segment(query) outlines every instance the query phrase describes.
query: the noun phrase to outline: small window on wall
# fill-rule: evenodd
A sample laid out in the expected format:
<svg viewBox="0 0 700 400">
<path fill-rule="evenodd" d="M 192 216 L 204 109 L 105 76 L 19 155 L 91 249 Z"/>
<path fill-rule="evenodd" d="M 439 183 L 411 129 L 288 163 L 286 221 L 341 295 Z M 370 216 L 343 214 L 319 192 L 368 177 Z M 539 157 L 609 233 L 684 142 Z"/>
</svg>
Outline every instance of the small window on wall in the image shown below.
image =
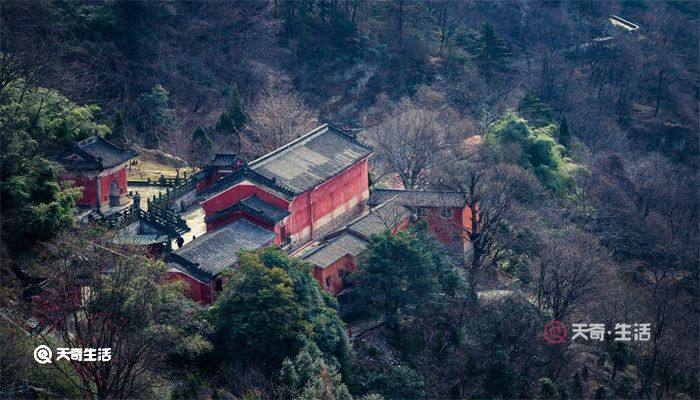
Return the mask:
<svg viewBox="0 0 700 400">
<path fill-rule="evenodd" d="M 331 287 L 331 277 L 329 276 L 328 277 L 327 276 L 325 280 L 326 284 L 326 287 L 329 288 Z"/>
<path fill-rule="evenodd" d="M 343 277 L 345 274 L 345 273 L 344 269 L 339 269 L 338 273 L 339 277 Z"/>
<path fill-rule="evenodd" d="M 217 279 L 215 282 L 215 286 L 214 290 L 218 292 L 222 291 L 223 289 L 223 284 L 222 279 Z"/>
<path fill-rule="evenodd" d="M 446 219 L 452 217 L 452 210 L 450 209 L 441 209 L 440 213 L 442 218 Z"/>
</svg>

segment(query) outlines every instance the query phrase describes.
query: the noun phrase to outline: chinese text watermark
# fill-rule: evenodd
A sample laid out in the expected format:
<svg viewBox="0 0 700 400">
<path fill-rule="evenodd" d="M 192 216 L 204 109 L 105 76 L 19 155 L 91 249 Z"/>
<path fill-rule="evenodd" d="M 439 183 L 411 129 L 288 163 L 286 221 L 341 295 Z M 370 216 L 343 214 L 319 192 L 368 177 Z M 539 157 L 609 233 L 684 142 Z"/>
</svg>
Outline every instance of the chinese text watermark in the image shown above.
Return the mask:
<svg viewBox="0 0 700 400">
<path fill-rule="evenodd" d="M 34 349 L 34 353 L 33 353 L 35 361 L 40 364 L 46 364 L 63 359 L 70 361 L 88 362 L 103 361 L 110 361 L 112 356 L 111 348 L 56 348 L 56 355 L 55 359 L 52 359 L 53 355 L 51 348 L 45 345 L 40 345 Z"/>
<path fill-rule="evenodd" d="M 613 341 L 619 342 L 648 341 L 651 339 L 651 323 L 616 323 L 613 330 L 607 329 L 605 324 L 601 323 L 575 323 L 571 325 L 571 340 L 602 341 L 609 337 L 613 337 Z M 544 328 L 543 337 L 546 342 L 550 344 L 560 344 L 567 340 L 569 333 L 569 327 L 561 321 L 554 320 L 547 323 Z"/>
</svg>

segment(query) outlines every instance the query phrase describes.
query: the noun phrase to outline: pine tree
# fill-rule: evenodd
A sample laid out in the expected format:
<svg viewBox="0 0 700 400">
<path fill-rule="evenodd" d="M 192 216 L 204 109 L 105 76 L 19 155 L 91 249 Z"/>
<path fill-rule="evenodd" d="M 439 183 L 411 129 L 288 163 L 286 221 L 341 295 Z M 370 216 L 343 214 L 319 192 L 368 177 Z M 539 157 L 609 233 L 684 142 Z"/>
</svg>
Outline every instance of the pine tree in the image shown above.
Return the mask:
<svg viewBox="0 0 700 400">
<path fill-rule="evenodd" d="M 202 165 L 208 161 L 211 157 L 213 152 L 213 145 L 212 141 L 201 126 L 198 126 L 193 133 L 189 151 L 189 155 L 192 162 L 198 165 Z"/>
<path fill-rule="evenodd" d="M 476 40 L 472 43 L 471 50 L 474 60 L 480 72 L 488 78 L 492 77 L 496 72 L 508 72 L 510 69 L 508 65 L 512 53 L 506 44 L 496 33 L 492 25 L 485 21 Z"/>
<path fill-rule="evenodd" d="M 568 123 L 566 116 L 563 114 L 559 126 L 558 135 L 558 139 L 561 144 L 568 150 L 571 143 L 571 135 L 569 130 Z"/>
<path fill-rule="evenodd" d="M 543 378 L 539 380 L 539 389 L 537 399 L 542 400 L 556 400 L 558 397 L 557 389 L 554 383 L 548 378 Z"/>
<path fill-rule="evenodd" d="M 231 92 L 229 98 L 229 103 L 225 111 L 220 116 L 215 125 L 216 132 L 223 134 L 234 134 L 237 139 L 237 146 L 240 150 L 240 131 L 247 120 L 243 110 L 243 105 L 236 84 L 232 82 L 231 87 Z"/>
<path fill-rule="evenodd" d="M 113 127 L 111 132 L 107 135 L 106 139 L 115 144 L 122 147 L 126 146 L 126 141 L 124 121 L 121 112 L 117 112 L 115 116 Z"/>
<path fill-rule="evenodd" d="M 610 342 L 606 344 L 607 350 L 610 357 L 610 361 L 613 368 L 611 376 L 611 381 L 614 382 L 618 371 L 622 371 L 629 362 L 630 356 L 629 350 L 626 345 L 622 342 Z"/>
<path fill-rule="evenodd" d="M 144 140 L 146 148 L 159 148 L 160 140 L 176 132 L 180 126 L 175 110 L 169 106 L 169 92 L 161 85 L 157 83 L 150 92 L 141 96 L 139 103 L 139 110 L 142 116 L 143 116 L 139 122 L 144 135 Z"/>
<path fill-rule="evenodd" d="M 528 121 L 531 126 L 538 127 L 546 126 L 553 123 L 554 120 L 551 108 L 535 95 L 531 93 L 527 93 L 521 100 L 519 103 L 518 110 L 519 114 Z"/>
<path fill-rule="evenodd" d="M 330 366 L 324 361 L 322 353 L 314 343 L 307 342 L 294 359 L 285 359 L 280 370 L 279 375 L 281 384 L 280 388 L 285 398 L 309 399 L 316 399 L 321 398 L 331 400 L 337 400 L 352 399 L 348 390 L 336 368 Z"/>
<path fill-rule="evenodd" d="M 428 228 L 422 224 L 393 235 L 389 230 L 373 236 L 367 249 L 359 272 L 355 275 L 358 282 L 362 282 L 357 291 L 358 302 L 367 308 L 366 313 L 382 314 L 388 329 L 396 329 L 399 315 L 412 318 L 416 322 L 419 318 L 432 315 L 444 306 L 443 298 L 459 289 L 463 282 L 461 276 L 450 259 L 433 237 L 426 233 Z M 386 287 L 403 288 L 402 290 L 388 291 Z"/>
<path fill-rule="evenodd" d="M 351 347 L 346 329 L 336 310 L 338 306 L 334 299 L 325 293 L 308 271 L 309 265 L 297 258 L 287 256 L 281 249 L 269 247 L 255 251 L 244 251 L 238 254 L 238 268 L 230 274 L 223 292 L 216 302 L 212 314 L 215 331 L 215 350 L 220 359 L 265 367 L 280 368 L 284 359 L 289 358 L 293 365 L 284 366 L 286 383 L 297 389 L 303 386 L 304 370 L 294 358 L 302 348 L 320 350 L 322 359 L 344 376 L 348 375 L 352 357 Z"/>
</svg>

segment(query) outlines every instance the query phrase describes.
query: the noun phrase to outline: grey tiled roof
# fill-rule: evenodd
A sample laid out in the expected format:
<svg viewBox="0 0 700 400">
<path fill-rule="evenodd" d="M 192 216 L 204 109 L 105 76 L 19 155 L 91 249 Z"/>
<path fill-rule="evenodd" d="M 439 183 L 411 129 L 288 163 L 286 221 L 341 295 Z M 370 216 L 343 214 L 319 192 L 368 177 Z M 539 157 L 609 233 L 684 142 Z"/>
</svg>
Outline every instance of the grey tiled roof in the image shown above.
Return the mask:
<svg viewBox="0 0 700 400">
<path fill-rule="evenodd" d="M 368 241 L 362 238 L 357 236 L 351 232 L 346 232 L 321 244 L 307 253 L 300 256 L 304 259 L 321 268 L 325 268 L 337 260 L 348 254 L 355 256 L 359 255 L 368 246 Z"/>
<path fill-rule="evenodd" d="M 68 170 L 78 170 L 99 171 L 117 166 L 129 160 L 137 155 L 134 151 L 123 149 L 98 136 L 94 136 L 77 143 L 60 161 Z M 73 160 L 66 158 L 75 153 L 80 159 Z"/>
<path fill-rule="evenodd" d="M 214 231 L 206 233 L 173 252 L 170 265 L 194 276 L 216 276 L 225 268 L 235 265 L 237 259 L 237 252 L 243 249 L 252 250 L 260 248 L 272 243 L 275 237 L 274 233 L 259 227 L 243 219 L 240 219 L 234 222 Z"/>
<path fill-rule="evenodd" d="M 463 208 L 466 204 L 466 200 L 460 193 L 444 191 L 428 191 L 408 190 L 386 189 L 373 189 L 367 202 L 368 205 L 373 206 L 381 204 L 392 200 L 402 205 L 410 207 L 441 208 Z"/>
<path fill-rule="evenodd" d="M 117 244 L 149 245 L 158 243 L 162 243 L 166 242 L 170 239 L 167 235 L 145 234 L 119 234 L 114 237 L 113 242 Z"/>
<path fill-rule="evenodd" d="M 216 181 L 212 186 L 205 189 L 200 192 L 200 196 L 206 199 L 213 197 L 235 185 L 246 180 L 250 180 L 263 187 L 282 198 L 290 200 L 295 196 L 295 192 L 289 188 L 284 187 L 277 183 L 275 178 L 271 179 L 256 172 L 247 165 L 244 165 L 233 173 L 225 176 Z"/>
<path fill-rule="evenodd" d="M 372 208 L 365 214 L 348 224 L 347 230 L 353 232 L 359 236 L 369 239 L 373 234 L 378 234 L 387 229 L 394 227 L 411 216 L 411 212 L 405 206 L 392 201 L 388 202 Z"/>
<path fill-rule="evenodd" d="M 275 206 L 267 203 L 262 200 L 256 195 L 253 195 L 242 200 L 241 199 L 241 203 L 261 213 L 271 221 L 278 222 L 290 215 L 289 211 Z"/>
<path fill-rule="evenodd" d="M 215 212 L 204 220 L 208 222 L 216 220 L 220 218 L 231 214 L 235 212 L 243 212 L 260 218 L 268 222 L 273 225 L 280 221 L 290 214 L 290 212 L 286 210 L 267 203 L 262 200 L 255 195 L 252 195 L 222 210 Z"/>
<path fill-rule="evenodd" d="M 212 159 L 206 166 L 213 167 L 226 167 L 235 166 L 238 160 L 237 154 L 225 153 L 216 153 Z"/>
<path fill-rule="evenodd" d="M 347 254 L 357 256 L 368 246 L 371 236 L 382 232 L 387 229 L 393 228 L 410 217 L 411 213 L 406 207 L 391 201 L 373 208 L 351 222 L 339 232 L 330 236 L 318 246 L 301 255 L 302 258 L 321 268 L 325 268 Z"/>
<path fill-rule="evenodd" d="M 270 179 L 275 179 L 278 184 L 291 190 L 298 194 L 319 185 L 338 173 L 371 154 L 371 149 L 363 145 L 351 136 L 332 126 L 325 124 L 290 143 L 274 151 L 251 162 L 250 166 L 253 170 Z"/>
</svg>

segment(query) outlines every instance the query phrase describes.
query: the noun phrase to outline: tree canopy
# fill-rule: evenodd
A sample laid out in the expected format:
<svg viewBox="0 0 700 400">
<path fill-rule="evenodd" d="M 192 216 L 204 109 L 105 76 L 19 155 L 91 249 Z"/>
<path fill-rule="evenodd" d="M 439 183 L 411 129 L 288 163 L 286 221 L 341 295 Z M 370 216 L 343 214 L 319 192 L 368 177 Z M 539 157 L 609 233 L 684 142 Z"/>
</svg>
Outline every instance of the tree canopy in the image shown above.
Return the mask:
<svg viewBox="0 0 700 400">
<path fill-rule="evenodd" d="M 213 152 L 213 144 L 211 139 L 205 131 L 203 127 L 198 126 L 192 134 L 191 141 L 189 147 L 189 156 L 191 161 L 196 165 L 203 166 L 212 158 Z"/>
<path fill-rule="evenodd" d="M 143 133 L 144 143 L 147 148 L 158 148 L 161 140 L 175 133 L 180 127 L 179 120 L 176 112 L 169 104 L 169 92 L 160 84 L 156 84 L 149 92 L 142 95 L 139 100 L 139 127 Z"/>
<path fill-rule="evenodd" d="M 512 53 L 504 41 L 497 34 L 493 26 L 489 22 L 484 22 L 477 36 L 470 46 L 470 51 L 477 66 L 480 72 L 487 77 L 492 77 L 497 72 L 501 73 L 509 71 L 509 63 Z"/>
<path fill-rule="evenodd" d="M 244 112 L 242 100 L 238 91 L 237 85 L 232 82 L 230 89 L 229 100 L 226 108 L 217 121 L 214 129 L 218 132 L 226 134 L 233 134 L 242 129 L 246 121 L 246 116 Z"/>
<path fill-rule="evenodd" d="M 57 181 L 62 166 L 50 160 L 76 142 L 95 134 L 106 135 L 111 129 L 100 121 L 102 116 L 99 107 L 92 105 L 79 106 L 73 103 L 56 91 L 30 85 L 23 80 L 19 79 L 9 83 L 3 90 L 0 106 L 0 147 L 2 151 L 0 158 L 0 189 L 3 226 L 3 241 L 9 245 L 10 250 L 27 251 L 38 241 L 50 239 L 60 230 L 72 224 L 72 208 L 80 193 Z"/>
<path fill-rule="evenodd" d="M 402 231 L 393 235 L 389 230 L 373 237 L 360 262 L 359 271 L 353 277 L 353 281 L 358 283 L 358 301 L 369 313 L 381 316 L 389 327 L 395 328 L 399 319 L 432 315 L 446 305 L 445 300 L 463 287 L 463 277 L 446 254 L 442 245 L 422 226 L 417 226 L 408 231 Z"/>
<path fill-rule="evenodd" d="M 346 374 L 351 354 L 347 334 L 343 323 L 337 313 L 335 300 L 325 293 L 309 273 L 309 266 L 297 259 L 288 258 L 280 249 L 268 248 L 263 250 L 240 252 L 238 259 L 238 268 L 231 273 L 224 292 L 215 303 L 211 312 L 215 322 L 215 346 L 224 361 L 255 365 L 259 362 L 265 368 L 270 371 L 280 367 L 285 358 L 293 359 L 308 340 L 320 349 L 328 365 Z"/>
</svg>

